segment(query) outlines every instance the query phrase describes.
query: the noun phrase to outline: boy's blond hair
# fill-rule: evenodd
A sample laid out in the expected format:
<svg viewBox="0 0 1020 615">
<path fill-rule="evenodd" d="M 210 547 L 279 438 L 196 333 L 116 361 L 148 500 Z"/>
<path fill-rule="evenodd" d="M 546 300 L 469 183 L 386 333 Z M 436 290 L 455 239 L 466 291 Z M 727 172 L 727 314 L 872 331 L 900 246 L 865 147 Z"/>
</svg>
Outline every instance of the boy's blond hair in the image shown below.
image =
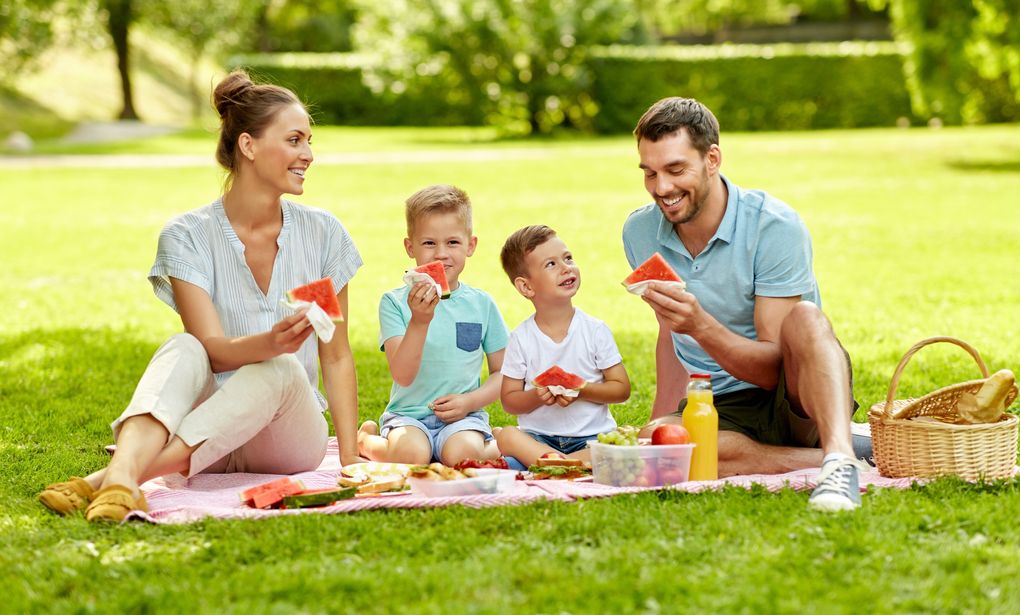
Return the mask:
<svg viewBox="0 0 1020 615">
<path fill-rule="evenodd" d="M 515 232 L 507 239 L 502 248 L 500 256 L 502 266 L 512 283 L 518 277 L 527 276 L 527 269 L 525 259 L 528 254 L 547 241 L 557 235 L 555 231 L 546 225 L 531 225 L 520 229 Z"/>
<path fill-rule="evenodd" d="M 415 223 L 419 220 L 428 215 L 439 213 L 456 213 L 470 235 L 472 231 L 472 216 L 470 199 L 464 191 L 452 185 L 432 185 L 417 191 L 406 200 L 405 214 L 408 237 L 412 237 Z"/>
</svg>

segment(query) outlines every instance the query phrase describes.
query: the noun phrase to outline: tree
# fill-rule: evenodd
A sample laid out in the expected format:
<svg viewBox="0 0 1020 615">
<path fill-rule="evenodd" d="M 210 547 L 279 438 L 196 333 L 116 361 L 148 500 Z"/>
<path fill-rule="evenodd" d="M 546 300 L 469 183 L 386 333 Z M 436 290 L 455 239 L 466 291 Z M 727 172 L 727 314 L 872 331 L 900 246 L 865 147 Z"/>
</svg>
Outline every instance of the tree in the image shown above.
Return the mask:
<svg viewBox="0 0 1020 615">
<path fill-rule="evenodd" d="M 153 23 L 164 28 L 175 38 L 184 43 L 189 57 L 190 65 L 189 93 L 192 104 L 192 118 L 198 120 L 204 101 L 198 82 L 198 71 L 201 60 L 209 51 L 224 51 L 236 47 L 245 33 L 249 32 L 256 15 L 257 3 L 262 4 L 260 0 L 236 0 L 232 2 L 209 2 L 205 0 L 177 0 L 172 3 L 151 1 L 145 6 L 146 17 Z"/>
<path fill-rule="evenodd" d="M 56 0 L 4 0 L 0 5 L 0 62 L 4 67 L 0 80 L 9 80 L 50 45 L 54 37 L 52 23 L 60 8 Z"/>
<path fill-rule="evenodd" d="M 548 133 L 559 126 L 588 128 L 598 108 L 587 93 L 589 76 L 583 64 L 589 45 L 617 43 L 634 35 L 638 19 L 627 0 L 428 0 L 416 14 L 405 0 L 393 0 L 387 4 L 374 2 L 365 7 L 361 27 L 368 26 L 369 40 L 361 40 L 361 48 L 386 53 L 388 40 L 390 56 L 383 64 L 391 66 L 399 62 L 405 70 L 394 77 L 398 80 L 426 79 L 442 70 L 452 81 L 449 97 L 467 97 L 473 107 L 484 109 L 488 123 L 511 133 Z"/>
<path fill-rule="evenodd" d="M 134 107 L 130 69 L 130 57 L 129 34 L 130 28 L 135 19 L 133 0 L 100 0 L 100 6 L 103 11 L 108 33 L 112 40 L 117 58 L 117 65 L 120 78 L 122 98 L 122 110 L 117 117 L 122 120 L 137 120 L 139 117 Z"/>
<path fill-rule="evenodd" d="M 910 46 L 905 72 L 914 110 L 920 117 L 937 117 L 949 123 L 972 123 L 1020 118 L 1020 29 L 1020 0 L 975 0 L 968 2 L 949 0 L 868 0 L 873 9 L 888 6 L 896 38 Z"/>
</svg>

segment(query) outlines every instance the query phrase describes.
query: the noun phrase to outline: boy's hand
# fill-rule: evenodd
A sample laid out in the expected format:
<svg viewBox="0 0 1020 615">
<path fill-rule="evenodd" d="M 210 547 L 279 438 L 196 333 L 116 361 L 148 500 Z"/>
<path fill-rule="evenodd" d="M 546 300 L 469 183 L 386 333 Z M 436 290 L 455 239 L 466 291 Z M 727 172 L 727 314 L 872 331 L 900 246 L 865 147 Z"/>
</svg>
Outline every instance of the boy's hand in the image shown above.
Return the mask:
<svg viewBox="0 0 1020 615">
<path fill-rule="evenodd" d="M 566 407 L 579 398 L 577 397 L 568 397 L 561 395 L 555 395 L 554 398 L 555 403 L 561 407 Z"/>
<path fill-rule="evenodd" d="M 547 406 L 552 405 L 556 403 L 556 396 L 549 391 L 547 387 L 535 387 L 533 390 L 535 391 L 541 403 L 542 404 Z"/>
<path fill-rule="evenodd" d="M 434 413 L 441 421 L 448 424 L 464 418 L 475 409 L 471 405 L 466 395 L 462 394 L 452 394 L 440 397 L 432 402 L 431 406 Z"/>
<path fill-rule="evenodd" d="M 435 308 L 438 305 L 440 298 L 436 292 L 434 284 L 429 283 L 419 282 L 412 287 L 408 295 L 407 301 L 411 314 L 411 321 L 423 324 L 429 324 L 433 317 Z"/>
</svg>

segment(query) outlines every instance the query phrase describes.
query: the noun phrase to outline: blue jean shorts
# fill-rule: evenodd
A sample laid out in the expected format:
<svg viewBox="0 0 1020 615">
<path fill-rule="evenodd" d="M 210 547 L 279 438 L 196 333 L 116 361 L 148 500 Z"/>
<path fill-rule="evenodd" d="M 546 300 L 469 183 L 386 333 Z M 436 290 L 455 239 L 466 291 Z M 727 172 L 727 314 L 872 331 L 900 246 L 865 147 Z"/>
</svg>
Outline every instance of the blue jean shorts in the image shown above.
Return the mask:
<svg viewBox="0 0 1020 615">
<path fill-rule="evenodd" d="M 419 419 L 390 412 L 384 412 L 380 419 L 381 426 L 380 435 L 385 438 L 391 429 L 401 427 L 415 427 L 424 433 L 428 439 L 431 447 L 433 461 L 439 461 L 439 455 L 448 439 L 457 432 L 472 430 L 482 433 L 485 443 L 493 438 L 487 412 L 480 410 L 468 414 L 465 418 L 451 423 L 445 423 L 433 414 Z"/>
<path fill-rule="evenodd" d="M 529 431 L 524 431 L 530 436 L 537 441 L 551 447 L 564 454 L 569 454 L 586 448 L 588 441 L 597 439 L 597 434 L 586 436 L 556 436 L 541 434 Z"/>
</svg>

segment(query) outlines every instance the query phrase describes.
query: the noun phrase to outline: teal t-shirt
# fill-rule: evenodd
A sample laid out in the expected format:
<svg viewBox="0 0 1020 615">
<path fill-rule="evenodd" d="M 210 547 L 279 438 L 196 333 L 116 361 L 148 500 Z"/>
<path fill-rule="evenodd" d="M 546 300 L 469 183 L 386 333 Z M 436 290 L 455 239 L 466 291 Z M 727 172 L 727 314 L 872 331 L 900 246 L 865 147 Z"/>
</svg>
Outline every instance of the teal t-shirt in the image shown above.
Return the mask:
<svg viewBox="0 0 1020 615">
<path fill-rule="evenodd" d="M 435 399 L 445 395 L 471 392 L 481 385 L 480 375 L 486 355 L 504 349 L 508 341 L 508 331 L 504 321 L 492 298 L 486 293 L 461 282 L 448 299 L 441 300 L 429 325 L 420 366 L 414 381 L 406 388 L 393 383 L 386 411 L 420 419 L 433 413 L 427 406 Z M 388 338 L 404 335 L 412 315 L 406 301 L 410 288 L 406 286 L 384 293 L 379 308 L 380 332 L 380 350 Z"/>
</svg>

